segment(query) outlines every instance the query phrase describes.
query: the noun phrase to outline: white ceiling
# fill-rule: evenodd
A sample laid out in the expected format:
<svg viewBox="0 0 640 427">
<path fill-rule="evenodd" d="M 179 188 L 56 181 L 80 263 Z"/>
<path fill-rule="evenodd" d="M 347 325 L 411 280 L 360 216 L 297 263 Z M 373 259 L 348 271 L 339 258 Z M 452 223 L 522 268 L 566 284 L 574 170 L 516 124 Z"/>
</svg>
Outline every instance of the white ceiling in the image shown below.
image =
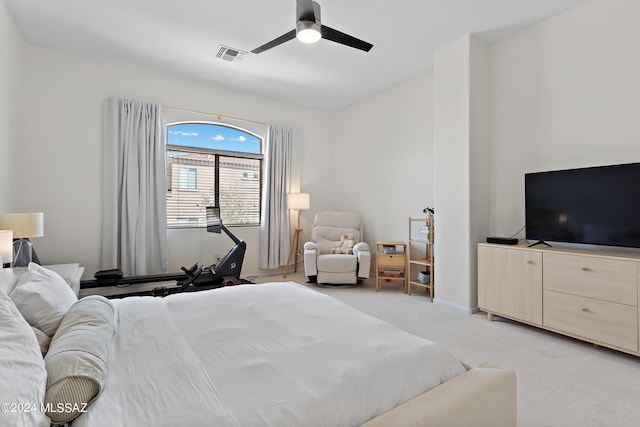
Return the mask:
<svg viewBox="0 0 640 427">
<path fill-rule="evenodd" d="M 28 43 L 88 57 L 118 61 L 152 68 L 187 78 L 331 111 L 344 107 L 431 68 L 434 51 L 466 34 L 474 34 L 489 41 L 585 2 L 581 0 L 321 0 L 323 24 L 371 43 L 375 46 L 367 53 L 324 40 L 310 46 L 294 40 L 259 54 L 246 53 L 241 61 L 229 62 L 214 58 L 220 44 L 245 51 L 249 51 L 295 28 L 296 14 L 295 0 L 4 0 L 20 32 Z"/>
</svg>

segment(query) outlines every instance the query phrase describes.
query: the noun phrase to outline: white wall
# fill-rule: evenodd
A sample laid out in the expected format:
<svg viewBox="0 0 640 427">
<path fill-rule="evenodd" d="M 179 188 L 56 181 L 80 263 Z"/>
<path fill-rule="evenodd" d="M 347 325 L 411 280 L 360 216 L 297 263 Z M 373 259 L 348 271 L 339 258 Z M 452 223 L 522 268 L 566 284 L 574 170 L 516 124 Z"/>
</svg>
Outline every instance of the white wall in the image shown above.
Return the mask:
<svg viewBox="0 0 640 427">
<path fill-rule="evenodd" d="M 492 45 L 491 50 L 491 171 L 491 234 L 508 236 L 518 231 L 524 224 L 524 174 L 528 172 L 640 161 L 640 30 L 640 3 L 636 0 L 594 0 Z"/>
<path fill-rule="evenodd" d="M 372 245 L 378 240 L 408 240 L 408 216 L 424 217 L 422 210 L 434 203 L 433 161 L 433 73 L 423 73 L 337 113 L 335 136 L 334 172 L 337 184 L 334 189 L 326 188 L 335 196 L 334 209 L 354 211 L 360 214 L 364 224 L 365 240 Z"/>
<path fill-rule="evenodd" d="M 485 237 L 489 227 L 488 180 L 488 148 L 489 144 L 488 119 L 489 70 L 488 63 L 488 45 L 475 38 L 467 35 L 438 50 L 435 56 L 434 104 L 435 154 L 435 198 L 436 202 L 435 245 L 435 299 L 473 310 L 477 304 L 477 267 L 476 244 Z"/>
<path fill-rule="evenodd" d="M 22 106 L 20 94 L 22 63 L 22 52 L 24 44 L 9 14 L 4 1 L 0 1 L 0 50 L 2 56 L 0 60 L 0 128 L 2 132 L 0 139 L 0 213 L 5 212 L 10 209 L 9 200 L 9 192 L 11 186 L 17 185 L 12 168 L 13 149 L 20 140 L 18 120 Z"/>
<path fill-rule="evenodd" d="M 489 45 L 473 36 L 470 41 L 470 67 L 472 71 L 470 83 L 470 133 L 471 131 L 469 174 L 470 198 L 469 202 L 470 208 L 469 216 L 470 232 L 469 238 L 470 244 L 467 255 L 470 262 L 470 281 L 468 285 L 469 293 L 468 308 L 473 312 L 477 307 L 477 243 L 486 241 L 490 228 L 490 189 L 489 185 L 490 167 L 490 125 L 489 118 L 490 90 Z"/>
<path fill-rule="evenodd" d="M 21 187 L 12 189 L 11 210 L 45 211 L 45 236 L 33 240 L 42 261 L 48 263 L 77 261 L 86 267 L 85 277 L 90 277 L 99 267 L 100 251 L 102 108 L 103 100 L 112 95 L 139 99 L 206 112 L 292 126 L 304 134 L 302 167 L 304 171 L 301 189 L 314 194 L 314 206 L 328 204 L 329 196 L 323 197 L 324 189 L 332 186 L 334 176 L 325 174 L 324 166 L 332 163 L 332 151 L 325 148 L 332 145 L 333 115 L 326 112 L 165 76 L 145 70 L 87 59 L 27 45 L 24 58 L 22 95 L 26 104 L 20 124 L 24 131 L 20 144 L 13 144 L 15 168 L 34 172 L 22 177 Z M 173 272 L 181 265 L 190 265 L 197 261 L 207 264 L 215 261 L 213 257 L 216 252 L 225 253 L 229 239 L 200 231 L 169 232 L 169 262 Z M 257 264 L 258 228 L 244 228 L 237 231 L 238 236 L 249 242 L 243 275 L 259 274 Z M 311 222 L 304 213 L 303 224 Z"/>
<path fill-rule="evenodd" d="M 469 51 L 470 37 L 466 36 L 438 50 L 435 55 L 435 76 L 434 80 L 435 94 L 434 106 L 435 116 L 435 156 L 437 162 L 435 166 L 435 207 L 436 211 L 434 259 L 435 267 L 435 292 L 436 298 L 465 308 L 468 304 L 469 262 L 467 255 L 469 248 L 469 229 L 470 199 L 469 176 L 470 152 L 469 148 L 470 128 L 470 82 Z"/>
</svg>

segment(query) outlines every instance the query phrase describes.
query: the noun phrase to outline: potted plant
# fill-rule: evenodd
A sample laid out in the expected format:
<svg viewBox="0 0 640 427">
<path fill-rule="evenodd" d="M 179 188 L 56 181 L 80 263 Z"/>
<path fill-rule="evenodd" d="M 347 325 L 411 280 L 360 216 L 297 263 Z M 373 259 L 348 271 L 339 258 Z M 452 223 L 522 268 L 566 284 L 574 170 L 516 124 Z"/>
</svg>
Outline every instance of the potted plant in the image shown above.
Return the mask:
<svg viewBox="0 0 640 427">
<path fill-rule="evenodd" d="M 435 209 L 432 207 L 427 207 L 423 209 L 423 213 L 427 214 L 429 216 L 433 216 L 435 212 Z"/>
</svg>

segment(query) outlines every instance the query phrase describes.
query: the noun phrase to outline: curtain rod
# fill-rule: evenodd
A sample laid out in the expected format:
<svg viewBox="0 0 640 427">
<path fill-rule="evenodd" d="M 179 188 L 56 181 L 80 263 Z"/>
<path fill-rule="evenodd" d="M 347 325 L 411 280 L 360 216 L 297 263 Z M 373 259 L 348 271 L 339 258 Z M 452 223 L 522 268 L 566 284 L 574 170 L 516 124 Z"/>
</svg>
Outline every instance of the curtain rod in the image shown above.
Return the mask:
<svg viewBox="0 0 640 427">
<path fill-rule="evenodd" d="M 166 108 L 181 111 L 200 114 L 216 117 L 220 119 L 227 119 L 246 122 L 263 125 L 268 125 L 268 123 L 247 119 L 240 118 L 218 114 L 216 114 L 200 111 L 183 108 L 169 105 L 165 105 L 162 107 Z"/>
</svg>

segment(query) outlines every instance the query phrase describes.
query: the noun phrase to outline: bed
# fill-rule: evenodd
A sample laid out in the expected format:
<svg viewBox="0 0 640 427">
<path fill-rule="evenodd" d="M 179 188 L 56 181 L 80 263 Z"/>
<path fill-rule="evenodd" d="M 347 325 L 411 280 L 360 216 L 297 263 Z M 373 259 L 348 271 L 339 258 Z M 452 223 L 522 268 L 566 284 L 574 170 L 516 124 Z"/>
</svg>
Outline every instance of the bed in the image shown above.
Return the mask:
<svg viewBox="0 0 640 427">
<path fill-rule="evenodd" d="M 331 297 L 293 282 L 246 285 L 172 295 L 165 298 L 134 297 L 111 301 L 98 296 L 86 297 L 58 310 L 62 315 L 52 332 L 53 315 L 44 324 L 32 315 L 33 305 L 25 308 L 22 276 L 9 292 L 0 288 L 0 364 L 28 371 L 19 375 L 19 390 L 1 390 L 0 400 L 41 405 L 38 409 L 19 407 L 0 413 L 0 426 L 49 426 L 51 422 L 71 421 L 71 427 L 95 427 L 119 425 L 154 426 L 418 426 L 459 425 L 516 426 L 516 386 L 514 373 L 509 370 L 465 367 L 441 346 L 403 331 L 390 324 L 360 312 Z M 44 358 L 35 331 L 39 327 L 52 336 Z M 29 273 L 47 276 L 30 288 L 50 286 L 51 274 L 31 265 Z M 18 376 L 5 368 L 0 373 L 0 384 L 11 384 Z M 30 359 L 26 367 L 11 361 L 11 350 L 20 349 L 21 360 Z M 55 297 L 45 292 L 38 304 Z M 9 339 L 14 345 L 3 344 Z"/>
</svg>

